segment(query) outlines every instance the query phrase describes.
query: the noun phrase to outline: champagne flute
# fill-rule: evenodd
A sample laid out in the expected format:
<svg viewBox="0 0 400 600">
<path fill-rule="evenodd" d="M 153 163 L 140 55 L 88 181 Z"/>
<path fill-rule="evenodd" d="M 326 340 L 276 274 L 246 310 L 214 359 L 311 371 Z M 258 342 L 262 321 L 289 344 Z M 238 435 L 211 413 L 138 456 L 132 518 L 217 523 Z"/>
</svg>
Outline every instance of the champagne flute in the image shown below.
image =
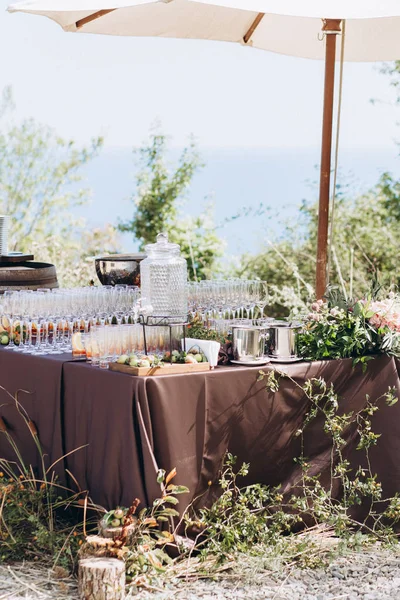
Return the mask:
<svg viewBox="0 0 400 600">
<path fill-rule="evenodd" d="M 4 315 L 8 321 L 9 329 L 9 343 L 6 347 L 7 350 L 15 350 L 14 337 L 14 324 L 15 298 L 15 292 L 8 290 L 3 293 L 3 305 Z"/>
<path fill-rule="evenodd" d="M 260 318 L 262 319 L 264 316 L 264 312 L 265 306 L 267 306 L 269 299 L 268 286 L 266 281 L 259 281 L 258 298 L 257 303 L 256 305 L 260 312 Z"/>
</svg>

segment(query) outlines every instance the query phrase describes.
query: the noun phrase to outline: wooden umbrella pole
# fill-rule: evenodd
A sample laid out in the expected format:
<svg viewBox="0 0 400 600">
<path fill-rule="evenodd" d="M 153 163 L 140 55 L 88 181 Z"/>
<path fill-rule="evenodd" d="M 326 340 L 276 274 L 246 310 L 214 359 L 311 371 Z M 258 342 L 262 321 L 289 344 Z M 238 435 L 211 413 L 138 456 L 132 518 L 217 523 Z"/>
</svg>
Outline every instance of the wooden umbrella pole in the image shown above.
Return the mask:
<svg viewBox="0 0 400 600">
<path fill-rule="evenodd" d="M 316 295 L 317 299 L 322 298 L 326 290 L 327 278 L 329 209 L 331 164 L 332 136 L 335 72 L 336 46 L 336 35 L 340 33 L 341 29 L 341 20 L 336 20 L 330 19 L 325 21 L 322 29 L 326 36 L 325 61 L 324 96 L 320 177 L 317 253 L 316 284 Z"/>
</svg>

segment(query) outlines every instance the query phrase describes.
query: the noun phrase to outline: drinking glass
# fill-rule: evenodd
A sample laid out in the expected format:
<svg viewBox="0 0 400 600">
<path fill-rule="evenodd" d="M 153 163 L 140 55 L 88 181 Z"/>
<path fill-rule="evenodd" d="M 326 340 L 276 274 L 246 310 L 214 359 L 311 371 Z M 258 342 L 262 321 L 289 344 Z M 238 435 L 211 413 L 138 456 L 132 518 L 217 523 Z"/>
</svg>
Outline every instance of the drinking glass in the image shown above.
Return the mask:
<svg viewBox="0 0 400 600">
<path fill-rule="evenodd" d="M 267 305 L 269 300 L 268 287 L 267 282 L 265 281 L 259 281 L 258 284 L 258 298 L 256 304 L 256 305 L 260 312 L 260 318 L 262 319 L 264 315 L 264 310 Z"/>
<path fill-rule="evenodd" d="M 110 331 L 111 327 L 102 325 L 98 329 L 97 334 L 98 332 L 99 357 L 99 367 L 102 369 L 107 369 L 110 361 L 110 355 L 111 335 Z"/>
<path fill-rule="evenodd" d="M 3 305 L 4 315 L 7 320 L 9 328 L 9 344 L 4 348 L 8 350 L 15 350 L 14 335 L 14 322 L 15 308 L 16 304 L 15 297 L 16 292 L 6 290 L 3 295 Z"/>
<path fill-rule="evenodd" d="M 91 357 L 91 361 L 92 366 L 99 366 L 100 360 L 100 356 L 99 333 L 99 327 L 95 326 L 92 326 L 89 333 L 90 339 Z"/>
</svg>

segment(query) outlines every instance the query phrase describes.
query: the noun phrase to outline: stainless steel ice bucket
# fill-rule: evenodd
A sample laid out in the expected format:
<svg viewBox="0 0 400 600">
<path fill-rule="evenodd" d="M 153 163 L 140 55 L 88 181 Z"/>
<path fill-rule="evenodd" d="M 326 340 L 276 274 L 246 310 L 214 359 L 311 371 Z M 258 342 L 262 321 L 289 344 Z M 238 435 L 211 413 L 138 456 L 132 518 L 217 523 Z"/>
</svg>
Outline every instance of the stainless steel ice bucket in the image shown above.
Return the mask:
<svg viewBox="0 0 400 600">
<path fill-rule="evenodd" d="M 276 322 L 270 325 L 269 329 L 268 352 L 271 357 L 285 359 L 292 359 L 297 357 L 296 350 L 297 352 L 297 336 L 301 326 L 299 323 L 294 323 Z"/>
<path fill-rule="evenodd" d="M 260 359 L 264 357 L 266 353 L 265 341 L 268 331 L 265 327 L 253 326 L 239 326 L 232 328 L 233 344 L 233 349 L 234 359 L 240 361 L 247 362 Z"/>
</svg>

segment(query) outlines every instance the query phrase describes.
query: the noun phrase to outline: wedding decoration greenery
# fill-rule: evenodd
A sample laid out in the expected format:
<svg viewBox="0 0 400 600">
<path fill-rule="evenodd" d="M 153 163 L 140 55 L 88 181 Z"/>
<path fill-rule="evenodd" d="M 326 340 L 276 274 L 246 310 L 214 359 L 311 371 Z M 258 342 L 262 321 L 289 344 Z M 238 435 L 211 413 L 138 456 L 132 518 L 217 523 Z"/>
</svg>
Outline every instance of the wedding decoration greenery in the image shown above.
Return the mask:
<svg viewBox="0 0 400 600">
<path fill-rule="evenodd" d="M 189 322 L 186 328 L 188 337 L 195 339 L 216 341 L 224 344 L 228 342 L 224 335 L 217 331 L 213 329 L 207 327 L 204 323 L 203 317 L 199 314 L 195 314 L 190 316 Z"/>
<path fill-rule="evenodd" d="M 308 411 L 295 435 L 301 440 L 300 454 L 296 460 L 298 476 L 290 490 L 258 484 L 244 485 L 240 481 L 250 472 L 248 463 L 237 467 L 235 457 L 228 453 L 217 477 L 208 484 L 219 488 L 221 494 L 213 505 L 197 510 L 196 501 L 178 514 L 177 508 L 180 496 L 190 492 L 185 486 L 175 484 L 176 470 L 158 472 L 157 481 L 160 487 L 160 496 L 148 507 L 140 508 L 140 501 L 136 498 L 129 508 L 119 507 L 107 513 L 101 510 L 102 522 L 119 530 L 115 538 L 102 538 L 90 529 L 86 514 L 94 508 L 86 497 L 56 485 L 52 466 L 35 477 L 32 467 L 25 464 L 5 421 L 0 419 L 0 435 L 5 435 L 17 458 L 17 463 L 1 459 L 0 492 L 0 535 L 3 561 L 35 558 L 74 569 L 77 556 L 115 556 L 125 561 L 128 585 L 133 589 L 162 589 L 181 578 L 215 577 L 245 554 L 279 557 L 281 564 L 298 568 L 326 565 L 333 558 L 335 551 L 321 546 L 317 535 L 333 535 L 341 542 L 335 547 L 337 553 L 379 541 L 388 545 L 397 541 L 396 527 L 400 521 L 400 495 L 387 499 L 369 461 L 369 449 L 380 441 L 372 426 L 372 417 L 383 405 L 392 406 L 398 401 L 394 389 L 390 388 L 378 399 L 366 398 L 363 410 L 343 415 L 339 410 L 340 402 L 332 384 L 328 385 L 323 379 L 311 379 L 300 384 L 281 371 L 259 371 L 258 380 L 263 381 L 269 398 L 279 391 L 281 379 L 286 378 L 308 401 Z M 338 484 L 324 487 L 318 476 L 313 475 L 303 445 L 304 432 L 317 416 L 323 417 L 323 429 L 331 443 L 330 464 L 331 481 Z M 343 451 L 348 430 L 355 424 L 362 467 L 351 467 Z M 43 454 L 35 425 L 24 412 L 16 396 L 15 405 L 24 419 L 42 458 Z M 359 523 L 352 515 L 352 508 L 361 505 L 368 507 L 365 519 Z M 82 518 L 66 511 L 72 505 L 80 506 Z M 343 489 L 341 497 L 335 496 L 333 489 Z"/>
<path fill-rule="evenodd" d="M 328 292 L 326 300 L 318 300 L 311 305 L 312 311 L 305 318 L 304 328 L 298 339 L 298 351 L 300 356 L 313 360 L 354 358 L 355 364 L 359 362 L 364 365 L 374 355 L 384 353 L 400 357 L 400 297 L 393 292 L 379 299 L 380 287 L 376 287 L 365 297 L 356 301 L 348 301 L 338 288 L 331 288 Z"/>
<path fill-rule="evenodd" d="M 46 457 L 40 442 L 36 426 L 26 413 L 19 401 L 19 395 L 24 392 L 20 390 L 13 396 L 0 385 L 1 390 L 6 394 L 20 416 L 34 443 L 39 457 L 39 466 L 35 468 L 24 460 L 7 422 L 0 415 L 0 436 L 6 440 L 15 457 L 13 461 L 0 457 L 0 562 L 24 560 L 39 560 L 54 567 L 65 569 L 69 572 L 74 569 L 77 563 L 78 550 L 83 543 L 84 537 L 96 521 L 84 518 L 84 523 L 78 515 L 87 514 L 92 505 L 85 492 L 76 492 L 60 483 L 55 472 L 55 467 L 64 457 L 46 468 Z M 96 516 L 99 510 L 96 506 Z"/>
</svg>

